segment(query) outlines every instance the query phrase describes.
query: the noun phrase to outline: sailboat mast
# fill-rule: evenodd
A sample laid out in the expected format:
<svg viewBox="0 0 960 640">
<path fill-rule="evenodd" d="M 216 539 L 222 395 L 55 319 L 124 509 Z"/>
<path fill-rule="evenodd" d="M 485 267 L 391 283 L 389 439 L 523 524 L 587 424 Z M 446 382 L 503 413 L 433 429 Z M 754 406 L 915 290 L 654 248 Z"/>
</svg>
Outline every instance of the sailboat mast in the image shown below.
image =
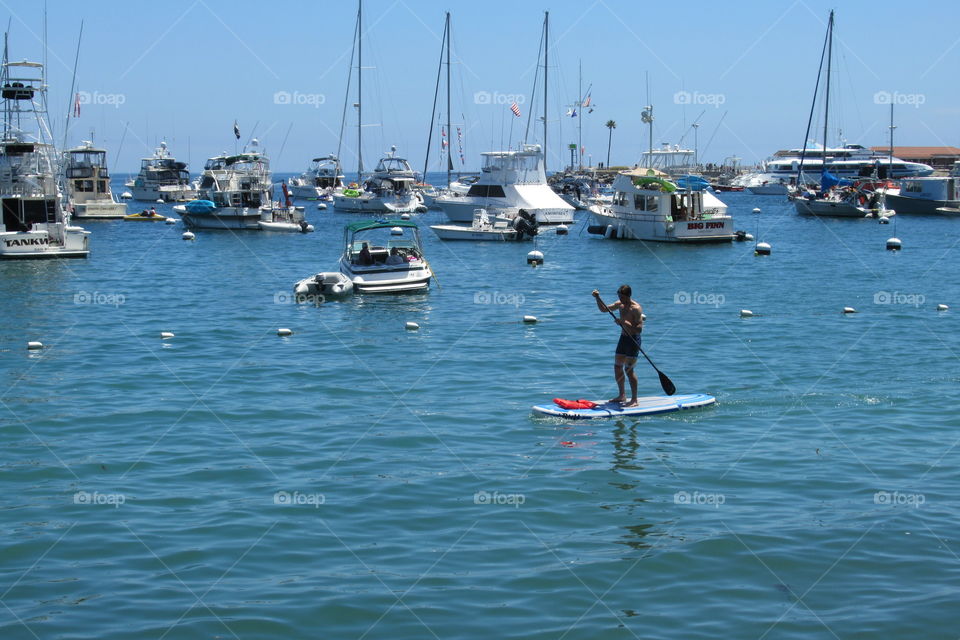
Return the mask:
<svg viewBox="0 0 960 640">
<path fill-rule="evenodd" d="M 543 117 L 543 155 L 544 171 L 546 174 L 547 152 L 547 115 L 548 93 L 548 61 L 549 39 L 549 11 L 545 12 L 544 29 L 544 94 Z"/>
<path fill-rule="evenodd" d="M 358 121 L 358 145 L 357 149 L 358 163 L 358 170 L 357 181 L 358 185 L 361 184 L 363 167 L 362 160 L 362 58 L 362 0 L 358 0 L 357 26 L 358 82 L 358 97 L 357 101 Z"/>
<path fill-rule="evenodd" d="M 832 50 L 832 36 L 834 20 L 834 13 L 831 11 L 828 22 L 828 40 L 825 91 L 824 126 L 823 159 L 821 174 L 826 170 L 827 162 L 827 156 L 826 152 L 827 148 L 828 123 L 829 113 L 830 82 L 831 78 Z"/>
<path fill-rule="evenodd" d="M 581 111 L 578 115 L 578 141 L 577 156 L 579 160 L 578 165 L 579 170 L 583 168 L 582 153 L 582 126 L 583 116 L 582 105 L 583 101 L 582 86 L 582 59 L 579 60 L 578 77 L 578 89 L 579 103 L 575 108 Z"/>
<path fill-rule="evenodd" d="M 453 168 L 452 157 L 453 148 L 452 143 L 451 114 L 451 66 L 450 57 L 451 41 L 452 37 L 450 21 L 450 13 L 447 11 L 445 28 L 446 36 L 446 53 L 447 75 L 446 83 L 447 93 L 446 97 L 447 99 L 447 168 L 447 186 L 451 181 L 451 173 Z"/>
</svg>

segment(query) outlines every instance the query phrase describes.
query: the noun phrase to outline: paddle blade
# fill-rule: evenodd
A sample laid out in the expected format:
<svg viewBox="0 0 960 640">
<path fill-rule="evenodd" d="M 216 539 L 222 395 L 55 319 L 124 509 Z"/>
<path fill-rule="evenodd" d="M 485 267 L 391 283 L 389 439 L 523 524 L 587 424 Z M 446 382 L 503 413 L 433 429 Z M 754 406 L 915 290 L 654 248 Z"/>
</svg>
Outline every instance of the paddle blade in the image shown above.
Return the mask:
<svg viewBox="0 0 960 640">
<path fill-rule="evenodd" d="M 668 396 L 673 396 L 676 392 L 676 387 L 668 377 L 663 373 L 658 370 L 658 373 L 661 385 L 664 391 Z"/>
</svg>

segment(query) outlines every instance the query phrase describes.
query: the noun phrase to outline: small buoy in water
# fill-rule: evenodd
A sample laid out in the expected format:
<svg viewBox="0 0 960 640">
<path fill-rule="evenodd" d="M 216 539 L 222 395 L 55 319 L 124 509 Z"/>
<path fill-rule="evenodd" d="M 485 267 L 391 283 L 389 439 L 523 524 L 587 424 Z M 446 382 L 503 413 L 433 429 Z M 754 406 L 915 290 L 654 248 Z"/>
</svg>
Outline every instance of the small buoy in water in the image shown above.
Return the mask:
<svg viewBox="0 0 960 640">
<path fill-rule="evenodd" d="M 159 198 L 155 201 L 158 203 L 163 204 L 165 201 L 161 198 Z"/>
<path fill-rule="evenodd" d="M 946 311 L 949 309 L 948 305 L 944 304 L 938 304 L 936 308 L 937 311 Z"/>
<path fill-rule="evenodd" d="M 409 213 L 404 213 L 400 215 L 401 220 L 410 220 L 411 217 Z"/>
<path fill-rule="evenodd" d="M 405 328 L 408 330 L 417 330 L 420 328 L 418 323 L 410 321 L 409 321 L 405 323 Z"/>
<path fill-rule="evenodd" d="M 165 220 L 165 224 L 176 224 L 177 220 L 176 218 L 171 217 L 167 217 Z"/>
<path fill-rule="evenodd" d="M 765 242 L 759 242 L 755 247 L 755 254 L 758 255 L 766 256 L 770 255 L 771 251 L 771 245 Z"/>
<path fill-rule="evenodd" d="M 753 213 L 757 214 L 761 213 L 761 209 L 759 207 L 755 207 L 752 211 Z"/>
<path fill-rule="evenodd" d="M 121 194 L 121 198 L 124 199 L 132 199 L 132 194 L 128 191 L 126 191 Z"/>
<path fill-rule="evenodd" d="M 890 220 L 887 216 L 880 216 L 878 219 L 878 223 L 881 224 L 889 224 Z"/>
<path fill-rule="evenodd" d="M 172 332 L 167 332 L 165 331 L 160 334 L 161 339 L 167 339 L 175 337 L 175 334 Z"/>
<path fill-rule="evenodd" d="M 195 235 L 193 232 L 189 231 L 185 231 L 182 235 L 182 239 L 185 240 L 193 240 L 195 239 Z"/>
<path fill-rule="evenodd" d="M 556 229 L 556 234 L 559 235 L 567 235 L 569 230 L 567 226 L 564 224 L 560 224 Z"/>
<path fill-rule="evenodd" d="M 327 205 L 326 204 L 321 202 L 317 204 L 317 209 L 321 210 L 325 210 L 327 209 Z"/>
<path fill-rule="evenodd" d="M 754 316 L 752 315 L 754 315 L 752 311 L 747 309 L 741 309 L 740 312 L 740 317 L 743 318 L 749 318 Z"/>
<path fill-rule="evenodd" d="M 537 320 L 536 316 L 530 315 L 524 315 L 523 318 L 523 322 L 526 323 L 535 323 L 538 321 Z"/>
<path fill-rule="evenodd" d="M 391 235 L 399 236 L 403 235 L 403 229 L 400 227 L 392 227 L 390 230 Z"/>
<path fill-rule="evenodd" d="M 29 341 L 27 344 L 27 350 L 36 350 L 43 349 L 44 347 L 43 343 L 38 341 Z"/>
<path fill-rule="evenodd" d="M 895 237 L 891 237 L 886 242 L 886 250 L 897 251 L 902 249 L 902 244 L 900 239 Z"/>
<path fill-rule="evenodd" d="M 856 310 L 852 307 L 847 306 L 843 308 L 843 313 L 846 314 L 851 314 L 856 313 Z"/>
<path fill-rule="evenodd" d="M 291 329 L 287 328 L 279 328 L 277 331 L 277 335 L 281 337 L 291 336 L 294 332 Z"/>
<path fill-rule="evenodd" d="M 537 250 L 533 250 L 535 251 L 530 251 L 527 255 L 527 263 L 535 266 L 544 263 L 544 257 L 543 253 Z"/>
</svg>

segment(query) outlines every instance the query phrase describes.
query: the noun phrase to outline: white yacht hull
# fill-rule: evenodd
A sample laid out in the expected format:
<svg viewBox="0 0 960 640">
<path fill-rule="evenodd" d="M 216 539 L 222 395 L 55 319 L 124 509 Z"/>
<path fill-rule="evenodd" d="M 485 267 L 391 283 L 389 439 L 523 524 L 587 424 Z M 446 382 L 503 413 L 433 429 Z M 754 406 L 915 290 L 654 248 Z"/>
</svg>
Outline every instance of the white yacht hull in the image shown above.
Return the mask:
<svg viewBox="0 0 960 640">
<path fill-rule="evenodd" d="M 370 213 L 415 213 L 423 206 L 419 198 L 413 196 L 402 198 L 384 198 L 362 193 L 360 196 L 350 197 L 340 194 L 334 195 L 334 207 L 340 211 Z"/>
<path fill-rule="evenodd" d="M 488 229 L 482 230 L 463 225 L 432 225 L 431 228 L 438 237 L 443 240 L 463 240 L 486 241 L 504 241 L 516 239 L 517 233 L 513 228 L 501 229 Z"/>
<path fill-rule="evenodd" d="M 756 195 L 788 195 L 788 185 L 784 184 L 766 184 L 764 185 L 748 186 L 747 189 L 752 193 Z"/>
<path fill-rule="evenodd" d="M 65 226 L 62 244 L 56 237 L 60 235 L 55 228 L 48 231 L 45 225 L 35 225 L 34 230 L 23 232 L 0 232 L 0 259 L 33 259 L 56 258 L 86 258 L 89 254 L 89 232 L 79 227 Z"/>
<path fill-rule="evenodd" d="M 95 202 L 77 203 L 73 204 L 73 211 L 72 216 L 77 219 L 114 219 L 123 218 L 127 213 L 127 207 L 125 203 L 121 203 L 109 201 L 99 202 Z"/>
<path fill-rule="evenodd" d="M 680 243 L 696 243 L 729 242 L 734 239 L 733 218 L 725 215 L 698 220 L 678 221 L 667 220 L 660 216 L 640 213 L 636 214 L 616 213 L 607 208 L 596 207 L 590 210 L 597 225 L 606 227 L 605 235 L 609 237 L 649 241 Z"/>
<path fill-rule="evenodd" d="M 134 199 L 140 201 L 155 202 L 161 199 L 165 202 L 183 202 L 195 199 L 197 193 L 195 189 L 173 185 L 163 186 L 137 186 L 128 182 L 125 186 L 130 192 Z"/>
<path fill-rule="evenodd" d="M 354 291 L 358 293 L 396 293 L 422 291 L 428 289 L 432 272 L 425 260 L 414 261 L 403 265 L 389 265 L 379 264 L 368 266 L 362 266 L 354 264 L 342 258 L 340 264 L 340 271 L 352 282 Z"/>
<path fill-rule="evenodd" d="M 245 230 L 260 230 L 261 210 L 244 208 L 221 208 L 209 213 L 192 213 L 180 208 L 177 209 L 187 227 L 197 229 L 222 229 Z"/>
<path fill-rule="evenodd" d="M 516 216 L 521 207 L 536 216 L 537 222 L 541 224 L 572 224 L 574 220 L 574 208 L 568 204 L 567 208 L 543 208 L 527 207 L 511 205 L 507 200 L 496 198 L 476 198 L 468 196 L 453 196 L 436 199 L 436 204 L 442 209 L 449 220 L 456 223 L 472 223 L 474 211 L 479 208 L 483 208 L 493 215 L 508 217 Z"/>
</svg>

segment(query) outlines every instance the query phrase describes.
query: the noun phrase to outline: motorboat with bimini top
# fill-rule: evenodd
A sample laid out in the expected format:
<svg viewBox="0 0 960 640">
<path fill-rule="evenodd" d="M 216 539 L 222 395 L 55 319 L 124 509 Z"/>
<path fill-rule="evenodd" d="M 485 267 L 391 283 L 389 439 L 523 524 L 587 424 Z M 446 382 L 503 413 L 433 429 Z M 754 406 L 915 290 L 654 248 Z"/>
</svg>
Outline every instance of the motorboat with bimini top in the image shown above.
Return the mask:
<svg viewBox="0 0 960 640">
<path fill-rule="evenodd" d="M 127 214 L 126 204 L 115 199 L 111 190 L 105 150 L 93 146 L 92 141 L 83 141 L 80 146 L 67 150 L 64 154 L 64 173 L 68 208 L 76 219 L 112 219 L 121 218 Z"/>
<path fill-rule="evenodd" d="M 613 183 L 614 191 L 613 202 L 608 206 L 594 206 L 591 210 L 595 224 L 588 227 L 588 232 L 607 237 L 666 242 L 700 243 L 732 241 L 734 237 L 733 220 L 727 213 L 727 206 L 708 190 L 682 190 L 672 181 L 656 175 L 644 175 L 644 170 L 619 173 Z"/>
<path fill-rule="evenodd" d="M 332 200 L 335 192 L 343 188 L 343 176 L 338 157 L 333 154 L 328 156 L 313 158 L 310 167 L 298 177 L 289 178 L 289 186 L 291 195 L 296 198 L 312 200 Z"/>
<path fill-rule="evenodd" d="M 396 214 L 422 212 L 427 210 L 414 187 L 416 180 L 415 175 L 407 159 L 395 156 L 395 145 L 379 162 L 373 173 L 364 182 L 362 186 L 353 185 L 334 195 L 334 206 L 337 210 L 349 212 L 378 213 Z"/>
<path fill-rule="evenodd" d="M 441 240 L 464 240 L 493 241 L 518 240 L 532 239 L 538 233 L 538 225 L 534 215 L 522 210 L 515 218 L 490 217 L 485 209 L 476 209 L 472 225 L 434 225 L 430 227 Z"/>
<path fill-rule="evenodd" d="M 144 201 L 155 202 L 160 199 L 166 202 L 183 202 L 195 199 L 196 191 L 191 183 L 186 163 L 178 161 L 168 153 L 166 142 L 162 140 L 152 156 L 141 160 L 141 166 L 139 174 L 125 184 L 134 199 Z"/>
<path fill-rule="evenodd" d="M 366 220 L 347 225 L 344 231 L 344 251 L 340 261 L 340 270 L 352 283 L 356 293 L 394 293 L 427 290 L 433 273 L 423 254 L 418 225 L 411 220 Z"/>
<path fill-rule="evenodd" d="M 47 84 L 43 64 L 27 61 L 9 62 L 6 35 L 5 36 L 0 93 L 2 100 L 3 126 L 0 148 L 0 259 L 67 258 L 86 258 L 89 254 L 89 231 L 70 224 L 70 214 L 64 209 L 57 183 L 56 153 L 48 123 L 46 103 Z"/>
</svg>

